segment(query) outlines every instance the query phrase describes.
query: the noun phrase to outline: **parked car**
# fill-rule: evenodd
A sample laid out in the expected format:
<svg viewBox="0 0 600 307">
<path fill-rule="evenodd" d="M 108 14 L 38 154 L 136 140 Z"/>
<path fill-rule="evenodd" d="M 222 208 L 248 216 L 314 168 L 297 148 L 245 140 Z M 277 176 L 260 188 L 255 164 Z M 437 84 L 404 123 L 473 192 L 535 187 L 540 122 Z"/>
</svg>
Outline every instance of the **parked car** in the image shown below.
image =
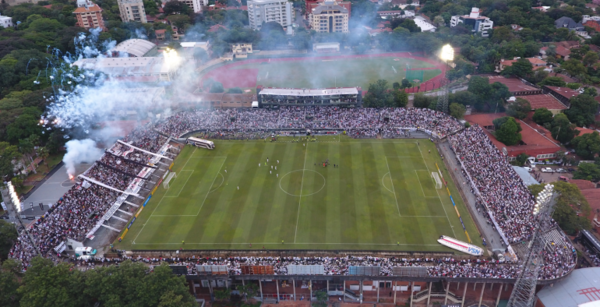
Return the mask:
<svg viewBox="0 0 600 307">
<path fill-rule="evenodd" d="M 543 168 L 542 167 L 541 172 L 546 173 L 553 173 L 554 171 L 553 169 L 548 167 L 549 168 Z"/>
<path fill-rule="evenodd" d="M 575 172 L 575 169 L 573 168 L 568 168 L 567 170 L 570 172 Z"/>
<path fill-rule="evenodd" d="M 560 176 L 559 179 L 561 181 L 563 181 L 568 182 L 568 178 L 564 176 Z"/>
<path fill-rule="evenodd" d="M 558 169 L 554 172 L 561 173 L 566 173 L 567 171 L 565 169 L 561 168 Z"/>
</svg>

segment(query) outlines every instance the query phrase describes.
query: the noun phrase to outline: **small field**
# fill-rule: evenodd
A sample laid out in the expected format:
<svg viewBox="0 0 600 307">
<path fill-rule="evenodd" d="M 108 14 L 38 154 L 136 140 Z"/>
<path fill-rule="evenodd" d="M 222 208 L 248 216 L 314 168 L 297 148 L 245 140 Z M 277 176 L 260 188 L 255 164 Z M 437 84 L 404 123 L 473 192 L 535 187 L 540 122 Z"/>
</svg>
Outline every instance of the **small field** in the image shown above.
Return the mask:
<svg viewBox="0 0 600 307">
<path fill-rule="evenodd" d="M 390 88 L 393 82 L 401 82 L 407 75 L 407 69 L 416 70 L 408 77 L 411 79 L 422 73 L 423 83 L 441 75 L 440 63 L 427 59 L 409 56 L 405 54 L 386 55 L 365 57 L 339 56 L 334 56 L 310 58 L 254 59 L 236 62 L 215 68 L 206 73 L 202 78 L 203 81 L 210 79 L 221 82 L 225 88 L 237 87 L 252 89 L 259 85 L 267 87 L 304 88 L 361 87 L 366 91 L 369 85 L 380 79 L 388 80 Z"/>
<path fill-rule="evenodd" d="M 292 138 L 280 139 L 276 142 L 254 141 L 215 141 L 216 150 L 208 150 L 186 146 L 177 159 L 173 168 L 177 175 L 166 189 L 161 185 L 122 241 L 115 245 L 120 249 L 132 250 L 155 249 L 279 249 L 438 251 L 450 251 L 436 242 L 440 235 L 447 235 L 463 240 L 467 239 L 445 188 L 436 190 L 431 174 L 439 163 L 446 179 L 450 178 L 434 145 L 428 140 L 357 140 L 337 136 L 333 137 L 319 137 L 317 142 L 292 142 Z M 450 188 L 474 244 L 481 246 L 479 235 L 452 182 Z M 329 159 L 329 167 L 322 166 Z"/>
</svg>

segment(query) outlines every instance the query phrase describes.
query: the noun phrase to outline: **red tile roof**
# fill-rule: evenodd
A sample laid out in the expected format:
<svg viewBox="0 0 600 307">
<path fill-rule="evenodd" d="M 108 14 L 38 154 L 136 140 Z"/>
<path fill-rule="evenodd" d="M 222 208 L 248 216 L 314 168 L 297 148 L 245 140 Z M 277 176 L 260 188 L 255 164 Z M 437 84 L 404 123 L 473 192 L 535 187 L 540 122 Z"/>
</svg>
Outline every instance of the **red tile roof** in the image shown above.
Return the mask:
<svg viewBox="0 0 600 307">
<path fill-rule="evenodd" d="M 576 129 L 579 131 L 580 131 L 579 136 L 586 134 L 592 133 L 596 131 L 597 130 L 595 130 L 584 128 L 577 127 Z"/>
<path fill-rule="evenodd" d="M 587 26 L 593 28 L 595 31 L 600 32 L 600 24 L 593 20 L 590 20 L 585 23 L 584 22 L 584 26 Z"/>
<path fill-rule="evenodd" d="M 529 91 L 535 91 L 540 89 L 530 86 L 522 82 L 520 79 L 516 78 L 507 78 L 503 76 L 488 76 L 488 81 L 489 79 L 490 84 L 493 83 L 498 82 L 503 84 L 507 86 L 510 92 Z"/>
<path fill-rule="evenodd" d="M 227 29 L 226 27 L 220 24 L 216 24 L 216 25 L 211 26 L 208 31 L 209 32 L 215 32 L 222 28 L 223 29 Z"/>
<path fill-rule="evenodd" d="M 73 11 L 73 13 L 78 14 L 78 13 L 97 12 L 102 12 L 102 9 L 97 5 L 93 5 L 95 6 L 83 7 L 79 7 Z"/>
<path fill-rule="evenodd" d="M 569 98 L 577 96 L 580 94 L 578 91 L 570 89 L 571 88 L 565 87 L 545 86 L 545 87 L 558 94 L 566 98 Z"/>
<path fill-rule="evenodd" d="M 552 140 L 550 134 L 544 135 L 541 132 L 545 133 L 545 131 L 535 129 L 531 126 L 523 121 L 517 120 L 523 130 L 521 132 L 523 145 L 507 146 L 497 140 L 491 133 L 486 130 L 486 132 L 492 141 L 499 150 L 506 149 L 509 156 L 514 157 L 522 153 L 525 153 L 531 156 L 536 156 L 540 154 L 550 154 L 560 150 L 562 148 L 556 142 Z M 494 114 L 488 113 L 483 114 L 477 114 L 464 116 L 468 122 L 482 126 L 492 126 L 494 119 L 506 116 L 506 113 L 498 113 Z"/>
<path fill-rule="evenodd" d="M 155 34 L 164 34 L 166 31 L 166 29 L 157 29 L 159 30 L 155 30 Z"/>
<path fill-rule="evenodd" d="M 596 188 L 596 184 L 592 182 L 587 180 L 577 179 L 572 179 L 574 180 L 570 180 L 569 182 L 576 185 L 581 191 L 588 189 L 594 189 Z"/>
<path fill-rule="evenodd" d="M 547 94 L 541 94 L 539 95 L 535 95 L 517 96 L 520 98 L 527 100 L 530 104 L 533 110 L 540 108 L 546 108 L 550 110 L 563 110 L 567 109 L 567 107 L 551 95 Z"/>
</svg>

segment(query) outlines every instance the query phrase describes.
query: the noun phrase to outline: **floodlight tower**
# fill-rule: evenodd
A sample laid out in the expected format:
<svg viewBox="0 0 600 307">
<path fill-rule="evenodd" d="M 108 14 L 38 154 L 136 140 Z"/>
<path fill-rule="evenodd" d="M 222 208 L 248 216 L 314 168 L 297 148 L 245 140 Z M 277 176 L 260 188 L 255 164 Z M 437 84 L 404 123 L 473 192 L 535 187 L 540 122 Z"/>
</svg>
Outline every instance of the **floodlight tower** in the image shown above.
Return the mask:
<svg viewBox="0 0 600 307">
<path fill-rule="evenodd" d="M 550 224 L 550 218 L 556 195 L 553 190 L 553 185 L 547 184 L 542 192 L 540 192 L 536 198 L 536 202 L 533 213 L 534 215 L 534 223 L 535 227 L 532 238 L 528 245 L 528 252 L 522 257 L 520 266 L 522 271 L 518 277 L 508 303 L 508 307 L 530 307 L 534 306 L 535 300 L 535 293 L 539 272 L 544 263 L 542 252 L 544 247 L 544 243 L 541 236 Z"/>
<path fill-rule="evenodd" d="M 441 88 L 438 97 L 437 110 L 448 114 L 448 105 L 449 85 L 449 81 L 446 77 L 445 74 L 440 82 Z M 440 55 L 440 59 L 445 62 L 447 66 L 446 73 L 447 73 L 449 66 L 449 62 L 453 61 L 454 57 L 454 50 L 452 46 L 446 43 L 442 48 Z"/>
</svg>

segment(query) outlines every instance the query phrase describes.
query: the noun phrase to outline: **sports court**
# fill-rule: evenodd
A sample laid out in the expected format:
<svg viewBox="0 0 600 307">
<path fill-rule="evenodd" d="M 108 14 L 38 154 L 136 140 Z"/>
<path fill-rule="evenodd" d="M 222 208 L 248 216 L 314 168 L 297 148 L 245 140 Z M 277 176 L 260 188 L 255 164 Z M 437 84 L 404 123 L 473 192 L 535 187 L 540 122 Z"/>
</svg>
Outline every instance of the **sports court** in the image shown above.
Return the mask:
<svg viewBox="0 0 600 307">
<path fill-rule="evenodd" d="M 165 189 L 162 184 L 121 243 L 117 244 L 118 248 L 130 250 L 159 249 L 285 249 L 362 250 L 431 251 L 450 251 L 436 242 L 441 234 L 468 241 L 445 188 L 437 189 L 431 173 L 436 171 L 436 162 L 440 165 L 444 178 L 450 178 L 434 146 L 429 140 L 417 139 L 358 140 L 336 136 L 319 138 L 316 142 L 294 142 L 292 138 L 281 138 L 274 142 L 264 141 L 215 141 L 216 149 L 210 150 L 186 146 L 176 160 L 173 169 L 176 175 Z M 459 197 L 454 198 L 474 244 L 481 244 L 475 225 Z M 449 189 L 453 195 L 459 195 L 453 183 L 449 181 Z"/>
</svg>

